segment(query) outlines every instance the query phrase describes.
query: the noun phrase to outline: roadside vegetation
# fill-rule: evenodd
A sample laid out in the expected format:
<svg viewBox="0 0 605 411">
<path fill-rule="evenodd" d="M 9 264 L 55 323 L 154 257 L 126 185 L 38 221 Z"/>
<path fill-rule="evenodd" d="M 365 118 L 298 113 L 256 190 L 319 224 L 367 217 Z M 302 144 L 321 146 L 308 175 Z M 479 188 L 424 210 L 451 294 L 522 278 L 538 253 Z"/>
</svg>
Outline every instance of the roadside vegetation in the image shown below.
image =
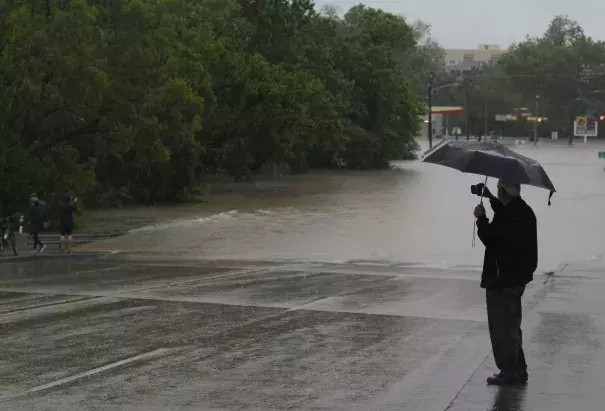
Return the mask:
<svg viewBox="0 0 605 411">
<path fill-rule="evenodd" d="M 451 80 L 443 69 L 443 49 L 431 39 L 429 25 L 359 4 L 341 15 L 330 9 L 317 10 L 312 0 L 48 0 L 42 1 L 0 0 L 0 201 L 6 209 L 22 209 L 32 191 L 54 205 L 65 190 L 81 197 L 90 206 L 116 206 L 194 199 L 211 175 L 228 175 L 237 180 L 245 180 L 268 167 L 285 167 L 293 172 L 332 167 L 367 169 L 388 167 L 390 160 L 413 158 L 430 77 L 438 83 Z M 604 45 L 587 38 L 575 23 L 558 17 L 542 39 L 530 39 L 518 45 L 496 65 L 461 79 L 462 86 L 435 97 L 438 104 L 461 104 L 464 87 L 473 87 L 471 119 L 478 121 L 482 100 L 503 107 L 517 106 L 536 93 L 543 95 L 542 108 L 552 117 L 561 109 L 576 110 L 579 86 L 589 94 L 603 78 Z"/>
</svg>

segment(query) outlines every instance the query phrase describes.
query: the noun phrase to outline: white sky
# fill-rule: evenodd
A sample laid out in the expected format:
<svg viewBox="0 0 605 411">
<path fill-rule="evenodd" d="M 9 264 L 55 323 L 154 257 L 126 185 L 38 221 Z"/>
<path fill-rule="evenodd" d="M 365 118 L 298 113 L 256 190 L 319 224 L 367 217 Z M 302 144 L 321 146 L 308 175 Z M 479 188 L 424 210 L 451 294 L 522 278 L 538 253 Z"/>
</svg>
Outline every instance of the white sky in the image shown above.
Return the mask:
<svg viewBox="0 0 605 411">
<path fill-rule="evenodd" d="M 567 14 L 571 18 L 579 22 L 587 34 L 597 40 L 605 40 L 605 1 L 601 0 L 509 0 L 505 1 L 493 0 L 359 0 L 315 0 L 318 7 L 328 4 L 336 7 L 342 14 L 350 7 L 361 3 L 390 12 L 403 15 L 408 20 L 419 19 L 431 24 L 433 37 L 445 48 L 474 48 L 479 44 L 499 44 L 506 48 L 512 43 L 522 41 L 527 34 L 534 36 L 542 34 L 554 16 L 558 14 Z"/>
</svg>

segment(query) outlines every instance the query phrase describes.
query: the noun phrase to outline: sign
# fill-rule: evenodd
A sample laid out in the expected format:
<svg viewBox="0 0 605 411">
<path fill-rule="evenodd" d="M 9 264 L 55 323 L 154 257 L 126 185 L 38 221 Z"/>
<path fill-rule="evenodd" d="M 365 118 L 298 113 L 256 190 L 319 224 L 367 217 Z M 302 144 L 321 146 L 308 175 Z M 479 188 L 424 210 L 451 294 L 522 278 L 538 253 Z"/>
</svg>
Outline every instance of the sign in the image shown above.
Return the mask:
<svg viewBox="0 0 605 411">
<path fill-rule="evenodd" d="M 509 115 L 496 114 L 495 117 L 495 121 L 500 122 L 504 122 L 508 121 L 508 119 Z"/>
<path fill-rule="evenodd" d="M 598 158 L 603 159 L 605 159 L 605 151 L 598 151 Z"/>
<path fill-rule="evenodd" d="M 596 117 L 577 117 L 574 123 L 574 136 L 591 137 L 596 137 L 598 134 L 598 123 Z"/>
</svg>

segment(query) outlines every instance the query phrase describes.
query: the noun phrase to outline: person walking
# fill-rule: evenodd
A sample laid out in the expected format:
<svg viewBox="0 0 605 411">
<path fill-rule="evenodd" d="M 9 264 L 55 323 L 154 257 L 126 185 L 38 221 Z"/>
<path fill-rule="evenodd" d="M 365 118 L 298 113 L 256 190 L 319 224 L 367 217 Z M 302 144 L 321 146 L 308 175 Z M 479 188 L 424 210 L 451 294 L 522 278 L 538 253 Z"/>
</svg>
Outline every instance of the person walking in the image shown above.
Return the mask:
<svg viewBox="0 0 605 411">
<path fill-rule="evenodd" d="M 48 219 L 47 212 L 47 206 L 45 202 L 41 201 L 35 193 L 30 194 L 30 205 L 28 215 L 28 220 L 30 227 L 30 234 L 33 238 L 34 242 L 33 247 L 29 252 L 43 252 L 47 247 L 40 241 L 39 235 L 44 227 Z"/>
<path fill-rule="evenodd" d="M 59 206 L 60 216 L 60 252 L 66 251 L 71 253 L 73 231 L 75 226 L 75 220 L 74 216 L 77 209 L 77 197 L 72 197 L 68 194 L 65 194 L 62 199 Z"/>
<path fill-rule="evenodd" d="M 488 378 L 487 383 L 491 385 L 524 384 L 528 379 L 527 365 L 522 345 L 522 297 L 527 284 L 531 282 L 538 263 L 537 221 L 533 210 L 520 196 L 520 185 L 500 180 L 498 184 L 497 197 L 494 197 L 486 187 L 482 185 L 483 195 L 490 200 L 494 215 L 491 223 L 487 218 L 485 210 L 482 204 L 475 207 L 474 215 L 477 219 L 478 236 L 485 246 L 485 251 L 481 283 L 481 287 L 486 289 L 486 300 L 489 332 L 495 361 L 500 372 Z"/>
</svg>

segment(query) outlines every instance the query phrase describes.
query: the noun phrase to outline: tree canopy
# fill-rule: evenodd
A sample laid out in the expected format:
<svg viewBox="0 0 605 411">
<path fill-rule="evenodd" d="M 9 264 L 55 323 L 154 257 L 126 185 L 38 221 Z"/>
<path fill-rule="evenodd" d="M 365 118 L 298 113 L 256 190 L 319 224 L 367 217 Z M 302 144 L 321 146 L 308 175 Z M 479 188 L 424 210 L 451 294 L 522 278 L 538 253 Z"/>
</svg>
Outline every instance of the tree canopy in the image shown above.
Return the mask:
<svg viewBox="0 0 605 411">
<path fill-rule="evenodd" d="M 469 94 L 470 126 L 479 128 L 486 114 L 505 113 L 517 107 L 530 107 L 539 94 L 542 115 L 549 117 L 548 127 L 568 128 L 574 114 L 605 111 L 601 96 L 605 89 L 605 44 L 588 38 L 578 24 L 564 16 L 557 16 L 540 38 L 529 38 L 514 46 L 496 63 L 461 76 L 444 71 L 444 49 L 431 38 L 429 25 L 359 4 L 341 15 L 328 8 L 318 12 L 312 0 L 48 0 L 42 1 L 0 0 L 0 205 L 22 207 L 31 191 L 53 202 L 66 191 L 102 205 L 149 204 L 158 201 L 186 201 L 193 196 L 209 174 L 225 173 L 237 179 L 247 179 L 269 164 L 286 165 L 296 172 L 316 167 L 382 168 L 392 160 L 413 157 L 429 81 L 460 84 L 435 95 L 434 103 L 464 105 Z"/>
<path fill-rule="evenodd" d="M 530 38 L 511 46 L 506 53 L 496 62 L 462 76 L 442 73 L 439 82 L 459 81 L 461 86 L 435 96 L 437 102 L 443 104 L 454 104 L 466 106 L 466 94 L 469 93 L 469 127 L 473 133 L 483 132 L 483 123 L 486 110 L 490 129 L 505 128 L 509 132 L 527 135 L 529 125 L 509 124 L 495 124 L 494 115 L 513 113 L 515 109 L 525 107 L 533 114 L 537 102 L 539 106 L 539 116 L 547 117 L 548 121 L 540 126 L 543 133 L 558 129 L 566 134 L 572 132 L 573 117 L 581 115 L 605 115 L 605 42 L 594 40 L 586 35 L 578 23 L 563 15 L 554 17 L 542 36 Z"/>
<path fill-rule="evenodd" d="M 188 200 L 208 173 L 227 173 L 236 178 L 248 178 L 267 163 L 286 164 L 297 172 L 313 167 L 385 168 L 390 160 L 413 156 L 422 108 L 415 91 L 423 79 L 409 73 L 424 73 L 427 64 L 434 64 L 427 55 L 426 26 L 409 24 L 403 17 L 360 5 L 341 15 L 317 11 L 312 0 L 48 0 L 42 1 L 0 0 L 0 160 L 3 182 L 0 186 L 0 201 L 7 206 L 25 203 L 28 193 L 35 191 L 51 202 L 67 190 L 101 204 L 151 203 L 160 200 Z"/>
</svg>

